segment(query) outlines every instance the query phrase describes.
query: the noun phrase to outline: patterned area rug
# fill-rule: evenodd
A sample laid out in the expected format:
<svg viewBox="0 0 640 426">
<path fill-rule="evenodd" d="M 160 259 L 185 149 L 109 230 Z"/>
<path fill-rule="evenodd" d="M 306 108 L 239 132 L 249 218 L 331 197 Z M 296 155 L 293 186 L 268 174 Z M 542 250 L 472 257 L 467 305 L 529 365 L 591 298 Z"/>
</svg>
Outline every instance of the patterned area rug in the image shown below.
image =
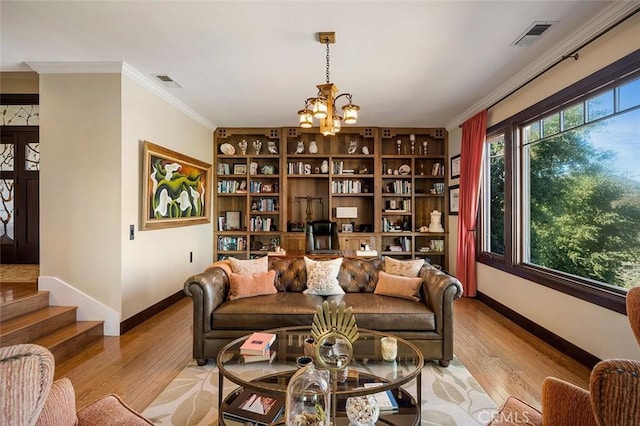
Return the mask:
<svg viewBox="0 0 640 426">
<path fill-rule="evenodd" d="M 471 425 L 486 424 L 496 410 L 496 405 L 485 392 L 458 359 L 454 358 L 448 368 L 442 368 L 436 363 L 429 363 L 424 366 L 422 377 L 422 425 Z M 177 426 L 198 425 L 217 425 L 218 369 L 211 363 L 199 368 L 193 360 L 144 411 L 143 415 L 157 425 L 173 425 Z M 273 368 L 268 365 L 247 364 L 246 373 L 248 377 L 255 377 L 274 372 Z M 232 382 L 225 382 L 224 387 L 225 395 L 237 387 Z M 404 388 L 415 397 L 415 384 Z"/>
</svg>

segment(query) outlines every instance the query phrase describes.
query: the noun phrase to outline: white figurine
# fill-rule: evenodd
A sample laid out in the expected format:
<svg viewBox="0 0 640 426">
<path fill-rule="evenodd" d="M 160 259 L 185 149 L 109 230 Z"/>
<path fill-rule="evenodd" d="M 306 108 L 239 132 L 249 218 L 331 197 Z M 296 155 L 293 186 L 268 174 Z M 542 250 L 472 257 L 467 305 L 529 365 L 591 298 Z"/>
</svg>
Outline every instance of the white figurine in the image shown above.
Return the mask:
<svg viewBox="0 0 640 426">
<path fill-rule="evenodd" d="M 328 161 L 324 159 L 321 165 L 321 172 L 324 173 L 328 173 L 329 169 Z"/>
<path fill-rule="evenodd" d="M 278 150 L 275 142 L 273 141 L 268 141 L 268 151 L 272 154 L 278 154 Z"/>
<path fill-rule="evenodd" d="M 441 223 L 441 218 L 442 214 L 437 210 L 435 210 L 430 213 L 431 222 L 428 229 L 429 232 L 444 232 L 444 230 Z"/>
<path fill-rule="evenodd" d="M 316 142 L 315 141 L 311 141 L 309 144 L 309 146 L 308 150 L 310 154 L 316 154 L 318 151 L 318 147 Z"/>
<path fill-rule="evenodd" d="M 367 146 L 366 145 L 362 147 L 362 154 L 367 155 L 369 154 L 369 150 Z"/>
<path fill-rule="evenodd" d="M 300 154 L 304 153 L 305 148 L 304 147 L 304 142 L 300 140 L 299 142 L 298 140 L 297 147 L 295 152 L 296 154 Z"/>
</svg>

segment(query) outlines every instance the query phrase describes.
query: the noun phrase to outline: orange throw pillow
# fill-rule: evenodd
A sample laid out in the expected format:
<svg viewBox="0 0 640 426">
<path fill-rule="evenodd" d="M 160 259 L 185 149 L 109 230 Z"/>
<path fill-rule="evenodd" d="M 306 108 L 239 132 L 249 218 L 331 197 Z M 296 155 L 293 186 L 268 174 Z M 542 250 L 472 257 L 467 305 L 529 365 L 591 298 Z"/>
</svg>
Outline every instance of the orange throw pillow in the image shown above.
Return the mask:
<svg viewBox="0 0 640 426">
<path fill-rule="evenodd" d="M 231 273 L 230 278 L 230 292 L 229 299 L 233 300 L 241 298 L 252 297 L 260 295 L 274 294 L 278 292 L 274 284 L 276 274 L 275 270 L 270 270 L 265 273 L 252 275 L 243 275 Z"/>
<path fill-rule="evenodd" d="M 419 292 L 422 282 L 422 278 L 411 278 L 398 276 L 379 271 L 378 280 L 374 293 L 375 294 L 396 297 L 416 301 L 420 301 Z"/>
</svg>

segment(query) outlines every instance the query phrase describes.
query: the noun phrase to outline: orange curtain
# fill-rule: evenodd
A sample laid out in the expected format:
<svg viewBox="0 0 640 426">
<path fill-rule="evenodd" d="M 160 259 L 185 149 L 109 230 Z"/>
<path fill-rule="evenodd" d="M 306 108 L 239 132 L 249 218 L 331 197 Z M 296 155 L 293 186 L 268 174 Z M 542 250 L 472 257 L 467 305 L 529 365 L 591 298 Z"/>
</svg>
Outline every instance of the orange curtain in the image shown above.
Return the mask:
<svg viewBox="0 0 640 426">
<path fill-rule="evenodd" d="M 463 297 L 475 297 L 477 289 L 476 264 L 475 254 L 476 240 L 475 230 L 479 199 L 479 192 L 483 151 L 486 134 L 487 111 L 484 110 L 462 124 L 461 158 L 460 177 L 457 255 L 456 273 L 457 277 L 463 285 Z"/>
</svg>

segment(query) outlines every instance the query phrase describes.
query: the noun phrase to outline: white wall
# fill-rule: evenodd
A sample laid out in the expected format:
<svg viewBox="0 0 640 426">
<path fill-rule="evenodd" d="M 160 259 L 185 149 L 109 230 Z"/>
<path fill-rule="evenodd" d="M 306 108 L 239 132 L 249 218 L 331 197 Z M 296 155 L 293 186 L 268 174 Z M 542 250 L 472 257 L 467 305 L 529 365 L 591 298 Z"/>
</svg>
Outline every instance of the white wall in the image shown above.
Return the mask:
<svg viewBox="0 0 640 426">
<path fill-rule="evenodd" d="M 141 211 L 143 141 L 148 140 L 154 143 L 211 164 L 213 160 L 213 138 L 211 130 L 198 123 L 125 75 L 122 82 L 122 179 L 121 184 L 122 202 L 120 235 L 121 239 L 122 263 L 121 277 L 122 287 L 122 314 L 124 320 L 154 303 L 181 290 L 186 277 L 201 271 L 213 260 L 213 228 L 211 223 L 184 227 L 154 230 L 140 231 Z M 129 224 L 135 224 L 135 240 L 129 240 Z M 193 263 L 189 262 L 189 252 L 193 252 Z"/>
<path fill-rule="evenodd" d="M 117 74 L 42 74 L 40 78 L 40 130 L 41 152 L 40 187 L 40 275 L 58 278 L 117 311 L 121 311 L 120 271 L 121 267 L 120 226 L 121 196 L 121 76 Z"/>
<path fill-rule="evenodd" d="M 213 227 L 209 224 L 140 232 L 142 173 L 142 141 L 147 140 L 208 163 L 213 159 L 212 130 L 170 102 L 136 78 L 120 73 L 96 74 L 44 74 L 40 75 L 40 122 L 41 154 L 40 189 L 40 261 L 41 281 L 66 284 L 118 313 L 123 321 L 181 290 L 185 278 L 204 269 L 211 261 L 213 253 Z M 129 240 L 129 224 L 135 225 L 135 240 Z M 193 263 L 189 263 L 189 254 L 193 251 Z"/>
<path fill-rule="evenodd" d="M 449 271 L 456 276 L 457 256 L 458 221 L 458 215 L 448 215 L 448 221 L 449 243 L 449 250 L 448 254 L 449 260 Z M 448 149 L 449 155 L 451 157 L 460 154 L 461 148 L 461 143 L 462 129 L 458 127 L 449 130 L 448 141 L 449 145 Z M 459 185 L 459 178 L 449 180 L 449 186 Z M 446 163 L 447 165 L 451 164 L 450 157 Z"/>
<path fill-rule="evenodd" d="M 577 346 L 602 359 L 620 357 L 625 358 L 640 359 L 640 349 L 630 329 L 626 316 L 567 295 L 485 265 L 478 264 L 478 290 Z M 488 116 L 488 126 L 493 125 L 564 88 L 628 54 L 640 48 L 640 15 L 636 15 L 592 44 L 580 51 L 580 57 L 578 61 L 571 59 L 565 61 L 490 110 Z M 455 155 L 457 151 L 450 149 L 451 155 Z M 450 133 L 450 141 L 455 138 Z"/>
</svg>

